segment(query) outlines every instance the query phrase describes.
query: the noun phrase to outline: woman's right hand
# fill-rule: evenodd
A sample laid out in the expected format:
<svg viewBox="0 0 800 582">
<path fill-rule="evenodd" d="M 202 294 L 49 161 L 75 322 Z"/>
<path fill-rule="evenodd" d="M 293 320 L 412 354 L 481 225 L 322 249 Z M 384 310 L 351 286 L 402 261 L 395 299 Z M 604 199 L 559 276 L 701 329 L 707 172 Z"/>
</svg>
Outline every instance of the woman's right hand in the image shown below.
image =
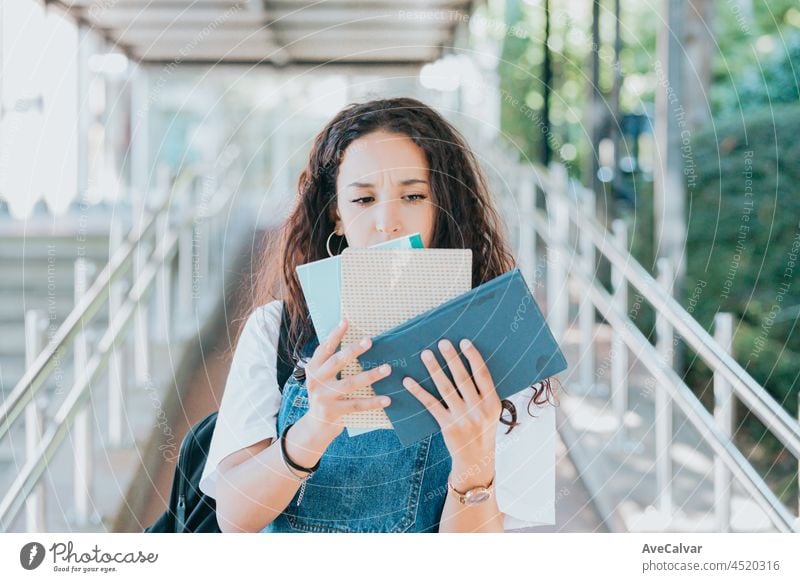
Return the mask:
<svg viewBox="0 0 800 582">
<path fill-rule="evenodd" d="M 385 408 L 392 400 L 387 396 L 344 398 L 359 388 L 370 385 L 391 374 L 391 366 L 387 364 L 338 380 L 336 375 L 358 356 L 371 348 L 371 339 L 367 336 L 361 341 L 336 352 L 349 324 L 343 320 L 324 342 L 319 345 L 305 367 L 306 384 L 309 408 L 303 419 L 313 424 L 315 433 L 326 436 L 332 441 L 341 433 L 345 426 L 342 417 L 353 412 Z"/>
</svg>

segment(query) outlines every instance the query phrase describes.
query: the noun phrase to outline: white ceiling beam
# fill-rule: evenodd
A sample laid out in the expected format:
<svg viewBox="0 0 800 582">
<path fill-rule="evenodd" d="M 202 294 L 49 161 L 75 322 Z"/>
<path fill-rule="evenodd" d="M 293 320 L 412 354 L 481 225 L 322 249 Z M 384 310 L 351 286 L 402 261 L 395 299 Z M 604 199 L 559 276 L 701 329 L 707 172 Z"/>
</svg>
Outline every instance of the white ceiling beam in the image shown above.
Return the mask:
<svg viewBox="0 0 800 582">
<path fill-rule="evenodd" d="M 176 42 L 201 44 L 211 41 L 227 42 L 234 44 L 240 41 L 257 38 L 279 42 L 289 47 L 296 43 L 333 43 L 353 41 L 360 42 L 370 42 L 378 44 L 417 45 L 421 44 L 446 45 L 452 40 L 449 31 L 441 30 L 426 30 L 400 31 L 388 29 L 378 29 L 370 31 L 337 28 L 324 31 L 279 31 L 277 38 L 269 28 L 252 26 L 247 28 L 183 29 L 144 29 L 134 28 L 123 30 L 111 30 L 109 34 L 124 44 L 139 44 L 156 42 L 162 39 L 171 39 Z"/>
<path fill-rule="evenodd" d="M 401 0 L 354 0 L 326 0 L 321 3 L 317 0 L 266 0 L 266 7 L 268 12 L 278 9 L 312 9 L 324 6 L 337 10 L 357 5 L 361 7 L 380 7 L 424 9 L 459 8 L 464 8 L 470 5 L 472 0 Z"/>
<path fill-rule="evenodd" d="M 290 51 L 292 60 L 297 61 L 327 63 L 339 61 L 372 62 L 390 61 L 395 62 L 426 62 L 434 60 L 440 55 L 440 50 L 434 47 L 392 47 L 380 48 L 372 46 L 352 47 L 341 47 L 337 50 L 327 49 L 312 45 L 307 47 L 299 47 L 295 50 Z"/>
<path fill-rule="evenodd" d="M 211 43 L 234 45 L 240 42 L 248 42 L 257 40 L 261 42 L 274 42 L 271 32 L 264 28 L 243 30 L 237 29 L 191 30 L 187 29 L 175 30 L 141 30 L 135 29 L 112 31 L 112 35 L 122 44 L 139 45 L 165 41 L 177 45 L 181 45 L 189 43 L 199 45 Z"/>
<path fill-rule="evenodd" d="M 288 63 L 295 61 L 326 63 L 339 61 L 356 62 L 425 62 L 435 60 L 442 51 L 436 46 L 383 46 L 372 43 L 332 43 L 316 44 L 312 43 L 284 49 L 288 56 Z M 273 59 L 278 64 L 285 64 L 280 59 L 276 60 L 280 55 L 275 45 L 252 43 L 243 43 L 237 46 L 209 43 L 189 47 L 162 42 L 149 45 L 133 46 L 132 51 L 145 60 L 169 61 L 178 59 L 182 62 L 201 61 L 224 61 Z"/>
<path fill-rule="evenodd" d="M 396 51 L 400 53 L 410 50 L 418 50 L 432 52 L 438 52 L 441 47 L 428 43 L 407 43 L 401 44 L 389 42 L 379 42 L 363 40 L 341 39 L 322 42 L 300 42 L 289 46 L 277 45 L 264 38 L 240 39 L 236 41 L 228 41 L 217 39 L 207 39 L 196 44 L 169 37 L 138 43 L 125 43 L 139 52 L 157 47 L 159 51 L 172 50 L 177 54 L 182 48 L 185 52 L 206 51 L 214 53 L 253 47 L 274 50 L 281 48 L 293 56 L 297 53 L 314 52 L 320 54 L 341 54 L 358 53 L 372 51 Z"/>
<path fill-rule="evenodd" d="M 222 23 L 233 25 L 241 25 L 256 22 L 262 22 L 266 20 L 257 18 L 251 13 L 245 10 L 227 11 L 223 9 L 193 9 L 186 11 L 159 8 L 143 10 L 127 8 L 120 8 L 112 10 L 94 13 L 86 13 L 86 17 L 93 25 L 103 28 L 119 28 L 140 27 L 157 28 L 173 24 L 184 27 L 199 27 Z"/>
<path fill-rule="evenodd" d="M 295 31 L 280 31 L 278 38 L 290 48 L 295 43 L 327 43 L 350 42 L 371 43 L 377 45 L 413 45 L 426 44 L 437 45 L 450 43 L 451 35 L 447 30 L 436 29 L 398 30 L 358 30 L 333 28 L 328 30 L 318 31 L 308 31 L 304 34 L 299 34 Z"/>
<path fill-rule="evenodd" d="M 192 9 L 227 7 L 234 5 L 246 5 L 248 0 L 59 0 L 62 4 L 72 7 L 96 11 L 102 10 L 106 11 L 118 9 L 139 9 L 157 6 L 171 7 L 192 6 Z"/>
<path fill-rule="evenodd" d="M 222 63 L 230 61 L 263 61 L 283 67 L 284 63 L 276 58 L 278 54 L 273 50 L 254 47 L 240 47 L 235 49 L 215 50 L 204 48 L 189 52 L 182 56 L 175 53 L 173 49 L 154 46 L 134 53 L 145 62 L 150 61 L 178 61 L 182 64 L 200 61 L 210 61 Z"/>
<path fill-rule="evenodd" d="M 340 8 L 329 8 L 326 3 L 316 7 L 302 10 L 294 9 L 267 9 L 266 13 L 269 23 L 279 25 L 296 25 L 300 23 L 311 25 L 330 25 L 347 22 L 393 22 L 410 28 L 426 22 L 455 25 L 458 20 L 465 18 L 466 12 L 457 9 L 449 10 L 418 10 L 403 4 L 396 4 L 392 6 L 368 8 L 358 4 Z"/>
<path fill-rule="evenodd" d="M 391 62 L 360 63 L 356 64 L 355 63 L 331 63 L 321 66 L 317 63 L 304 63 L 290 64 L 275 70 L 276 74 L 285 75 L 289 78 L 299 78 L 309 75 L 317 75 L 321 72 L 328 74 L 373 75 L 383 75 L 390 74 L 400 76 L 413 76 L 418 75 L 424 63 L 418 62 L 405 63 Z M 237 62 L 229 60 L 225 67 L 224 73 L 232 75 L 235 80 L 241 75 L 251 70 L 254 62 L 245 60 Z M 208 63 L 193 61 L 183 61 L 180 66 L 182 71 L 188 71 L 192 74 L 201 76 L 213 65 Z M 162 61 L 143 61 L 141 66 L 152 74 L 158 74 L 163 68 L 166 62 Z M 266 61 L 257 63 L 259 66 L 272 67 L 271 63 Z"/>
</svg>

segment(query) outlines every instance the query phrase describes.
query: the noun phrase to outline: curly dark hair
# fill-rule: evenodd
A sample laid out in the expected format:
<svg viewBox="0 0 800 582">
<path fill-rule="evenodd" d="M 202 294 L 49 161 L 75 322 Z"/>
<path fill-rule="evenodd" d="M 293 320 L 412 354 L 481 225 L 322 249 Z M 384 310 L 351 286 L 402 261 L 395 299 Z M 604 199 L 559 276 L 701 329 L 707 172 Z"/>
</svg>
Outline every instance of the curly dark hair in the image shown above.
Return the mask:
<svg viewBox="0 0 800 582">
<path fill-rule="evenodd" d="M 337 191 L 336 182 L 340 163 L 348 146 L 356 140 L 373 132 L 382 131 L 408 136 L 424 153 L 429 164 L 432 199 L 437 210 L 430 247 L 472 249 L 472 287 L 480 285 L 514 268 L 515 262 L 477 160 L 461 134 L 439 114 L 419 100 L 406 97 L 374 100 L 347 105 L 316 136 L 306 166 L 299 175 L 297 201 L 276 235 L 268 235 L 254 263 L 253 284 L 242 320 L 260 306 L 276 299 L 283 300 L 289 323 L 287 345 L 295 347 L 290 357 L 295 365 L 299 360 L 298 349 L 316 335 L 296 271 L 297 266 L 328 257 L 325 243 L 335 228 Z M 554 394 L 549 378 L 533 385 L 534 393 L 529 404 L 544 405 Z M 502 400 L 503 410 L 500 421 L 512 428 L 518 424 L 515 407 L 509 400 Z M 333 234 L 330 245 L 338 255 L 347 246 L 346 237 Z"/>
</svg>

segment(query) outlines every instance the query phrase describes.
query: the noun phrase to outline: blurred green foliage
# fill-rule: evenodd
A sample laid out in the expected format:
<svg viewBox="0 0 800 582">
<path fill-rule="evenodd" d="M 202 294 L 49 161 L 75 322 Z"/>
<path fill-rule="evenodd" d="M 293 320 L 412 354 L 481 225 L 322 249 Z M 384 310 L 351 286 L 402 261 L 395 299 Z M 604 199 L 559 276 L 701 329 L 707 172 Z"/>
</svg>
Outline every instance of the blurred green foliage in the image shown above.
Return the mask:
<svg viewBox="0 0 800 582">
<path fill-rule="evenodd" d="M 693 314 L 702 325 L 711 331 L 716 312 L 731 312 L 737 322 L 735 332 L 735 352 L 737 360 L 780 402 L 792 412 L 796 411 L 800 369 L 800 331 L 797 326 L 800 309 L 800 163 L 800 103 L 756 110 L 738 118 L 734 117 L 696 134 L 693 141 L 698 177 L 696 187 L 690 191 L 688 222 L 687 269 L 684 291 L 684 305 L 688 307 L 691 298 Z"/>
<path fill-rule="evenodd" d="M 800 6 L 796 0 L 714 0 L 710 17 L 705 23 L 713 34 L 711 86 L 709 92 L 710 108 L 715 119 L 770 104 L 798 102 L 800 82 Z M 551 86 L 551 114 L 553 159 L 565 162 L 573 176 L 581 177 L 584 159 L 595 152 L 588 140 L 587 103 L 590 74 L 589 59 L 592 47 L 591 28 L 591 2 L 575 2 L 568 0 L 550 0 L 550 41 L 553 75 Z M 539 125 L 530 121 L 541 118 L 543 99 L 542 67 L 545 30 L 544 0 L 506 0 L 492 6 L 503 6 L 503 11 L 492 16 L 504 19 L 507 29 L 527 31 L 525 36 L 506 34 L 500 40 L 503 45 L 498 71 L 503 99 L 501 103 L 501 128 L 519 148 L 524 158 L 538 160 L 543 136 Z M 622 113 L 652 113 L 657 79 L 655 69 L 657 28 L 660 21 L 655 11 L 657 4 L 635 0 L 621 0 L 621 41 L 620 68 L 623 78 L 620 98 Z M 613 82 L 615 21 L 610 0 L 601 3 L 600 30 L 600 88 L 606 100 L 604 107 L 609 108 Z M 559 157 L 564 144 L 574 145 L 577 154 Z"/>
<path fill-rule="evenodd" d="M 711 81 L 708 92 L 711 115 L 709 126 L 692 129 L 691 146 L 698 180 L 687 186 L 687 277 L 678 293 L 684 305 L 712 333 L 714 315 L 721 310 L 734 314 L 736 360 L 792 414 L 796 416 L 800 377 L 800 264 L 790 272 L 794 241 L 800 232 L 800 13 L 798 0 L 715 0 L 707 21 L 715 42 L 710 53 Z M 596 151 L 589 141 L 589 59 L 591 48 L 591 2 L 550 1 L 552 66 L 551 105 L 553 160 L 565 162 L 571 175 L 586 180 L 583 162 Z M 506 97 L 501 110 L 502 129 L 529 159 L 538 161 L 543 135 L 534 121 L 541 114 L 544 13 L 542 0 L 506 1 L 505 24 L 528 30 L 528 38 L 505 37 L 499 71 L 502 94 Z M 652 3 L 621 0 L 621 113 L 652 114 L 656 88 L 656 34 L 660 21 Z M 624 174 L 615 183 L 636 194 L 634 206 L 616 203 L 615 214 L 627 220 L 632 253 L 644 267 L 654 273 L 654 238 L 652 164 L 652 151 L 645 150 L 641 160 L 644 173 Z M 784 499 L 796 499 L 796 462 L 786 462 L 785 451 L 758 420 L 740 411 L 737 439 L 746 450 L 752 444 L 752 459 L 770 478 L 770 482 Z M 601 4 L 600 86 L 608 108 L 613 76 L 614 17 L 610 0 Z M 709 370 L 687 350 L 685 354 L 686 380 L 707 406 L 711 406 Z M 653 339 L 654 313 L 645 302 L 634 321 L 644 334 Z M 752 198 L 752 211 L 746 212 L 746 200 Z"/>
<path fill-rule="evenodd" d="M 764 37 L 760 44 L 767 46 L 778 45 L 759 61 L 740 68 L 734 76 L 721 78 L 718 83 L 712 86 L 712 104 L 719 117 L 737 116 L 745 112 L 786 103 L 798 103 L 800 99 L 800 32 L 790 30 L 784 34 Z"/>
</svg>

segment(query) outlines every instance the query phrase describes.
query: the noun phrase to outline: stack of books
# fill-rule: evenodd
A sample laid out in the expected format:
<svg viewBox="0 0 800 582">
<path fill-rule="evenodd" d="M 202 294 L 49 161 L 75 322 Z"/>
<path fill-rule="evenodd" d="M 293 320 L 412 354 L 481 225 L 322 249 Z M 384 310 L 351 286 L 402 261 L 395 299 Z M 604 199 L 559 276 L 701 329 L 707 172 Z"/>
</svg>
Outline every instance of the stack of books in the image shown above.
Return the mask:
<svg viewBox="0 0 800 582">
<path fill-rule="evenodd" d="M 304 292 L 320 342 L 324 340 L 343 316 L 350 323 L 342 342 L 342 349 L 366 336 L 372 337 L 372 346 L 342 371 L 342 378 L 388 363 L 393 367 L 390 375 L 353 393 L 350 397 L 389 395 L 393 400 L 388 408 L 350 414 L 344 419 L 350 436 L 374 429 L 393 429 L 402 443 L 407 446 L 440 430 L 437 422 L 422 404 L 402 384 L 403 377 L 410 376 L 432 395 L 443 401 L 420 356 L 425 349 L 432 350 L 452 382 L 452 377 L 438 348 L 440 339 L 448 339 L 456 348 L 467 370 L 471 367 L 459 347 L 461 338 L 468 338 L 483 356 L 500 398 L 507 398 L 566 369 L 567 363 L 525 281 L 517 268 L 472 289 L 472 252 L 467 249 L 424 249 L 416 237 L 392 241 L 394 248 L 380 247 L 344 250 L 334 263 L 323 278 L 314 263 L 298 267 Z"/>
</svg>

